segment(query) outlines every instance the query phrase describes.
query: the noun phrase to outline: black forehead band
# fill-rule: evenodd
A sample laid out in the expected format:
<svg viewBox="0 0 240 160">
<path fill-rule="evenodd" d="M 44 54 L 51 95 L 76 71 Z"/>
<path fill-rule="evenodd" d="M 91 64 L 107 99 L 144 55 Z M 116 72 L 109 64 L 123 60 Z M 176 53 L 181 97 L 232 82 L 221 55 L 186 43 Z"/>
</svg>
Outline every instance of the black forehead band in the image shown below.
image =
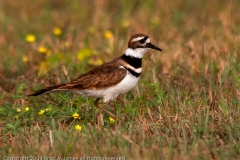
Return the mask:
<svg viewBox="0 0 240 160">
<path fill-rule="evenodd" d="M 142 42 L 142 40 L 146 41 L 149 37 L 147 36 L 145 37 L 143 37 L 145 38 L 141 40 Z"/>
</svg>

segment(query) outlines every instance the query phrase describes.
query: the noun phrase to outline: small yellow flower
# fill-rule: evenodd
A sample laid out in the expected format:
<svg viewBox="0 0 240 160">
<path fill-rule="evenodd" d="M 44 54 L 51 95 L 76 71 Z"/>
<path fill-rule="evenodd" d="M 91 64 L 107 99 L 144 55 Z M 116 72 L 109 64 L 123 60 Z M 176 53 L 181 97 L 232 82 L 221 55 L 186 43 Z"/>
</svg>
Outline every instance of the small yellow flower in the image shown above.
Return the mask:
<svg viewBox="0 0 240 160">
<path fill-rule="evenodd" d="M 44 61 L 42 62 L 40 62 L 39 65 L 39 70 L 38 68 L 39 72 L 38 75 L 41 76 L 47 73 L 50 69 L 50 64 L 48 62 Z"/>
<path fill-rule="evenodd" d="M 111 39 L 113 36 L 112 32 L 110 30 L 106 30 L 108 31 L 105 31 L 104 35 L 106 39 Z"/>
<path fill-rule="evenodd" d="M 77 113 L 75 113 L 71 116 L 75 119 L 79 118 L 79 114 Z"/>
<path fill-rule="evenodd" d="M 32 34 L 27 34 L 25 38 L 26 41 L 30 43 L 33 43 L 36 39 L 34 35 Z"/>
<path fill-rule="evenodd" d="M 37 113 L 40 115 L 44 114 L 44 110 L 41 110 Z"/>
<path fill-rule="evenodd" d="M 122 27 L 126 28 L 130 26 L 130 22 L 127 20 L 123 20 L 122 23 Z"/>
<path fill-rule="evenodd" d="M 98 59 L 96 63 L 98 65 L 104 64 L 102 63 L 104 62 L 100 59 Z"/>
<path fill-rule="evenodd" d="M 51 50 L 47 50 L 46 54 L 49 55 L 53 54 L 52 53 L 52 51 Z"/>
<path fill-rule="evenodd" d="M 113 118 L 109 117 L 109 120 L 112 125 L 113 123 L 114 125 L 115 121 Z"/>
<path fill-rule="evenodd" d="M 69 48 L 70 47 L 70 43 L 69 42 L 65 42 L 64 45 L 65 48 Z"/>
<path fill-rule="evenodd" d="M 88 32 L 92 34 L 93 32 L 94 34 L 95 30 L 94 26 L 89 26 L 87 30 Z"/>
<path fill-rule="evenodd" d="M 81 61 L 85 58 L 85 56 L 79 52 L 77 55 L 77 59 Z"/>
<path fill-rule="evenodd" d="M 98 66 L 104 63 L 103 62 L 101 59 L 96 60 L 92 59 L 91 59 L 88 61 L 88 64 L 95 66 Z"/>
<path fill-rule="evenodd" d="M 151 23 L 155 25 L 159 24 L 159 17 L 155 15 L 155 17 L 154 15 L 151 19 Z"/>
<path fill-rule="evenodd" d="M 53 34 L 57 36 L 60 36 L 62 33 L 62 29 L 59 27 L 54 27 L 53 30 Z"/>
<path fill-rule="evenodd" d="M 18 119 L 20 117 L 17 115 L 16 114 L 15 119 Z"/>
<path fill-rule="evenodd" d="M 27 56 L 23 56 L 22 59 L 23 62 L 27 62 L 28 61 L 28 57 Z"/>
<path fill-rule="evenodd" d="M 48 49 L 46 47 L 42 46 L 38 47 L 38 52 L 41 53 L 47 53 Z"/>
<path fill-rule="evenodd" d="M 25 109 L 25 112 L 27 112 L 29 111 L 29 107 L 25 107 L 24 111 Z"/>
<path fill-rule="evenodd" d="M 53 109 L 49 107 L 45 109 L 46 113 L 48 111 L 51 111 Z"/>
<path fill-rule="evenodd" d="M 77 54 L 77 59 L 81 61 L 86 58 L 91 56 L 92 54 L 92 50 L 91 50 L 88 48 L 84 48 L 80 50 Z"/>
<path fill-rule="evenodd" d="M 21 108 L 17 108 L 16 110 L 17 112 L 21 112 Z"/>
<path fill-rule="evenodd" d="M 82 126 L 78 125 L 75 125 L 75 129 L 78 131 L 81 131 L 82 130 Z"/>
</svg>

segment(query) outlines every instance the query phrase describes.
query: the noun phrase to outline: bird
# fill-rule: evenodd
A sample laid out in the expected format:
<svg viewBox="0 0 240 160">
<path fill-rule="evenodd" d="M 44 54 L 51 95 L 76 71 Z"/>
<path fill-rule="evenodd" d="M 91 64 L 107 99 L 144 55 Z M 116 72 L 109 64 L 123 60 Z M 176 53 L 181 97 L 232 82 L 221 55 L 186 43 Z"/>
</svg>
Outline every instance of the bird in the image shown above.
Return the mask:
<svg viewBox="0 0 240 160">
<path fill-rule="evenodd" d="M 142 59 L 144 55 L 148 50 L 153 49 L 158 51 L 162 51 L 162 49 L 152 44 L 149 37 L 144 34 L 134 34 L 128 42 L 128 47 L 123 55 L 111 61 L 98 66 L 74 79 L 68 83 L 53 86 L 49 86 L 40 90 L 36 91 L 28 96 L 36 96 L 48 93 L 59 91 L 68 91 L 87 97 L 91 97 L 96 98 L 94 105 L 98 107 L 98 101 L 102 98 L 104 104 L 115 100 L 119 96 L 123 95 L 128 92 L 135 87 L 139 79 L 142 72 Z M 112 115 L 111 113 L 105 110 L 108 114 Z"/>
</svg>

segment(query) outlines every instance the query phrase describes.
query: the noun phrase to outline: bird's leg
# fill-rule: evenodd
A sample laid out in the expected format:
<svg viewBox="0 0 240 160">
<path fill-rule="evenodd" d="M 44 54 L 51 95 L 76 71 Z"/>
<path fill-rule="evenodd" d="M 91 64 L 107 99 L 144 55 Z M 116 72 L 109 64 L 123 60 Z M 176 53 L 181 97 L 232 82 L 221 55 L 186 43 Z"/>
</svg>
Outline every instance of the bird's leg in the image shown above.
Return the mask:
<svg viewBox="0 0 240 160">
<path fill-rule="evenodd" d="M 121 108 L 122 112 L 124 112 L 126 104 L 125 100 L 124 99 L 124 95 L 120 94 L 117 98 L 117 101 L 120 101 L 120 104 L 118 105 L 122 105 Z M 120 118 L 122 122 L 125 122 L 126 117 L 124 113 L 123 115 L 119 116 L 122 118 Z M 115 103 L 115 109 L 117 107 Z"/>
<path fill-rule="evenodd" d="M 101 107 L 100 107 L 98 102 L 99 102 L 100 99 L 99 98 L 94 101 L 94 106 L 98 108 L 99 109 L 99 113 L 97 119 L 98 117 L 98 127 L 100 130 L 100 126 L 103 126 L 104 124 L 102 111 Z"/>
<path fill-rule="evenodd" d="M 103 118 L 103 116 L 102 111 L 103 111 L 111 117 L 116 119 L 118 117 L 109 111 L 99 106 L 99 103 L 98 103 L 100 99 L 99 98 L 94 101 L 94 106 L 98 108 L 100 111 L 98 118 L 98 122 L 100 126 L 100 124 L 103 125 L 104 125 Z"/>
<path fill-rule="evenodd" d="M 126 105 L 125 101 L 124 100 L 124 96 L 123 95 L 119 95 L 117 98 L 117 101 L 120 101 L 120 104 L 118 105 L 122 105 L 121 108 L 122 111 L 126 110 L 124 109 Z M 114 104 L 115 107 L 113 107 L 117 109 L 117 103 L 114 103 Z"/>
<path fill-rule="evenodd" d="M 98 108 L 99 108 L 99 104 L 98 103 L 100 99 L 101 98 L 97 98 L 94 102 L 94 106 Z"/>
<path fill-rule="evenodd" d="M 124 101 L 124 96 L 123 95 L 119 95 L 117 98 L 117 100 L 121 102 L 124 107 L 126 106 L 125 99 Z"/>
</svg>

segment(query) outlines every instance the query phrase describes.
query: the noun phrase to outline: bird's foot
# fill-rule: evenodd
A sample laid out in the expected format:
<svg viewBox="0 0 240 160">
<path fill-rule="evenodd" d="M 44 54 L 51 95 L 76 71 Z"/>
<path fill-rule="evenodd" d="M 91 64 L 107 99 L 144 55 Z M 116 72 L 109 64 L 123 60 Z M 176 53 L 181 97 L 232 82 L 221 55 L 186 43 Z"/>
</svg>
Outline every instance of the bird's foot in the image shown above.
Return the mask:
<svg viewBox="0 0 240 160">
<path fill-rule="evenodd" d="M 116 120 L 117 120 L 117 116 L 112 113 L 109 111 L 100 106 L 98 102 L 99 102 L 100 99 L 96 99 L 94 102 L 94 106 L 98 108 L 99 109 L 98 120 L 98 126 L 99 130 L 101 127 L 99 127 L 104 125 L 103 114 L 102 112 L 104 112 L 110 116 L 112 118 Z"/>
</svg>

